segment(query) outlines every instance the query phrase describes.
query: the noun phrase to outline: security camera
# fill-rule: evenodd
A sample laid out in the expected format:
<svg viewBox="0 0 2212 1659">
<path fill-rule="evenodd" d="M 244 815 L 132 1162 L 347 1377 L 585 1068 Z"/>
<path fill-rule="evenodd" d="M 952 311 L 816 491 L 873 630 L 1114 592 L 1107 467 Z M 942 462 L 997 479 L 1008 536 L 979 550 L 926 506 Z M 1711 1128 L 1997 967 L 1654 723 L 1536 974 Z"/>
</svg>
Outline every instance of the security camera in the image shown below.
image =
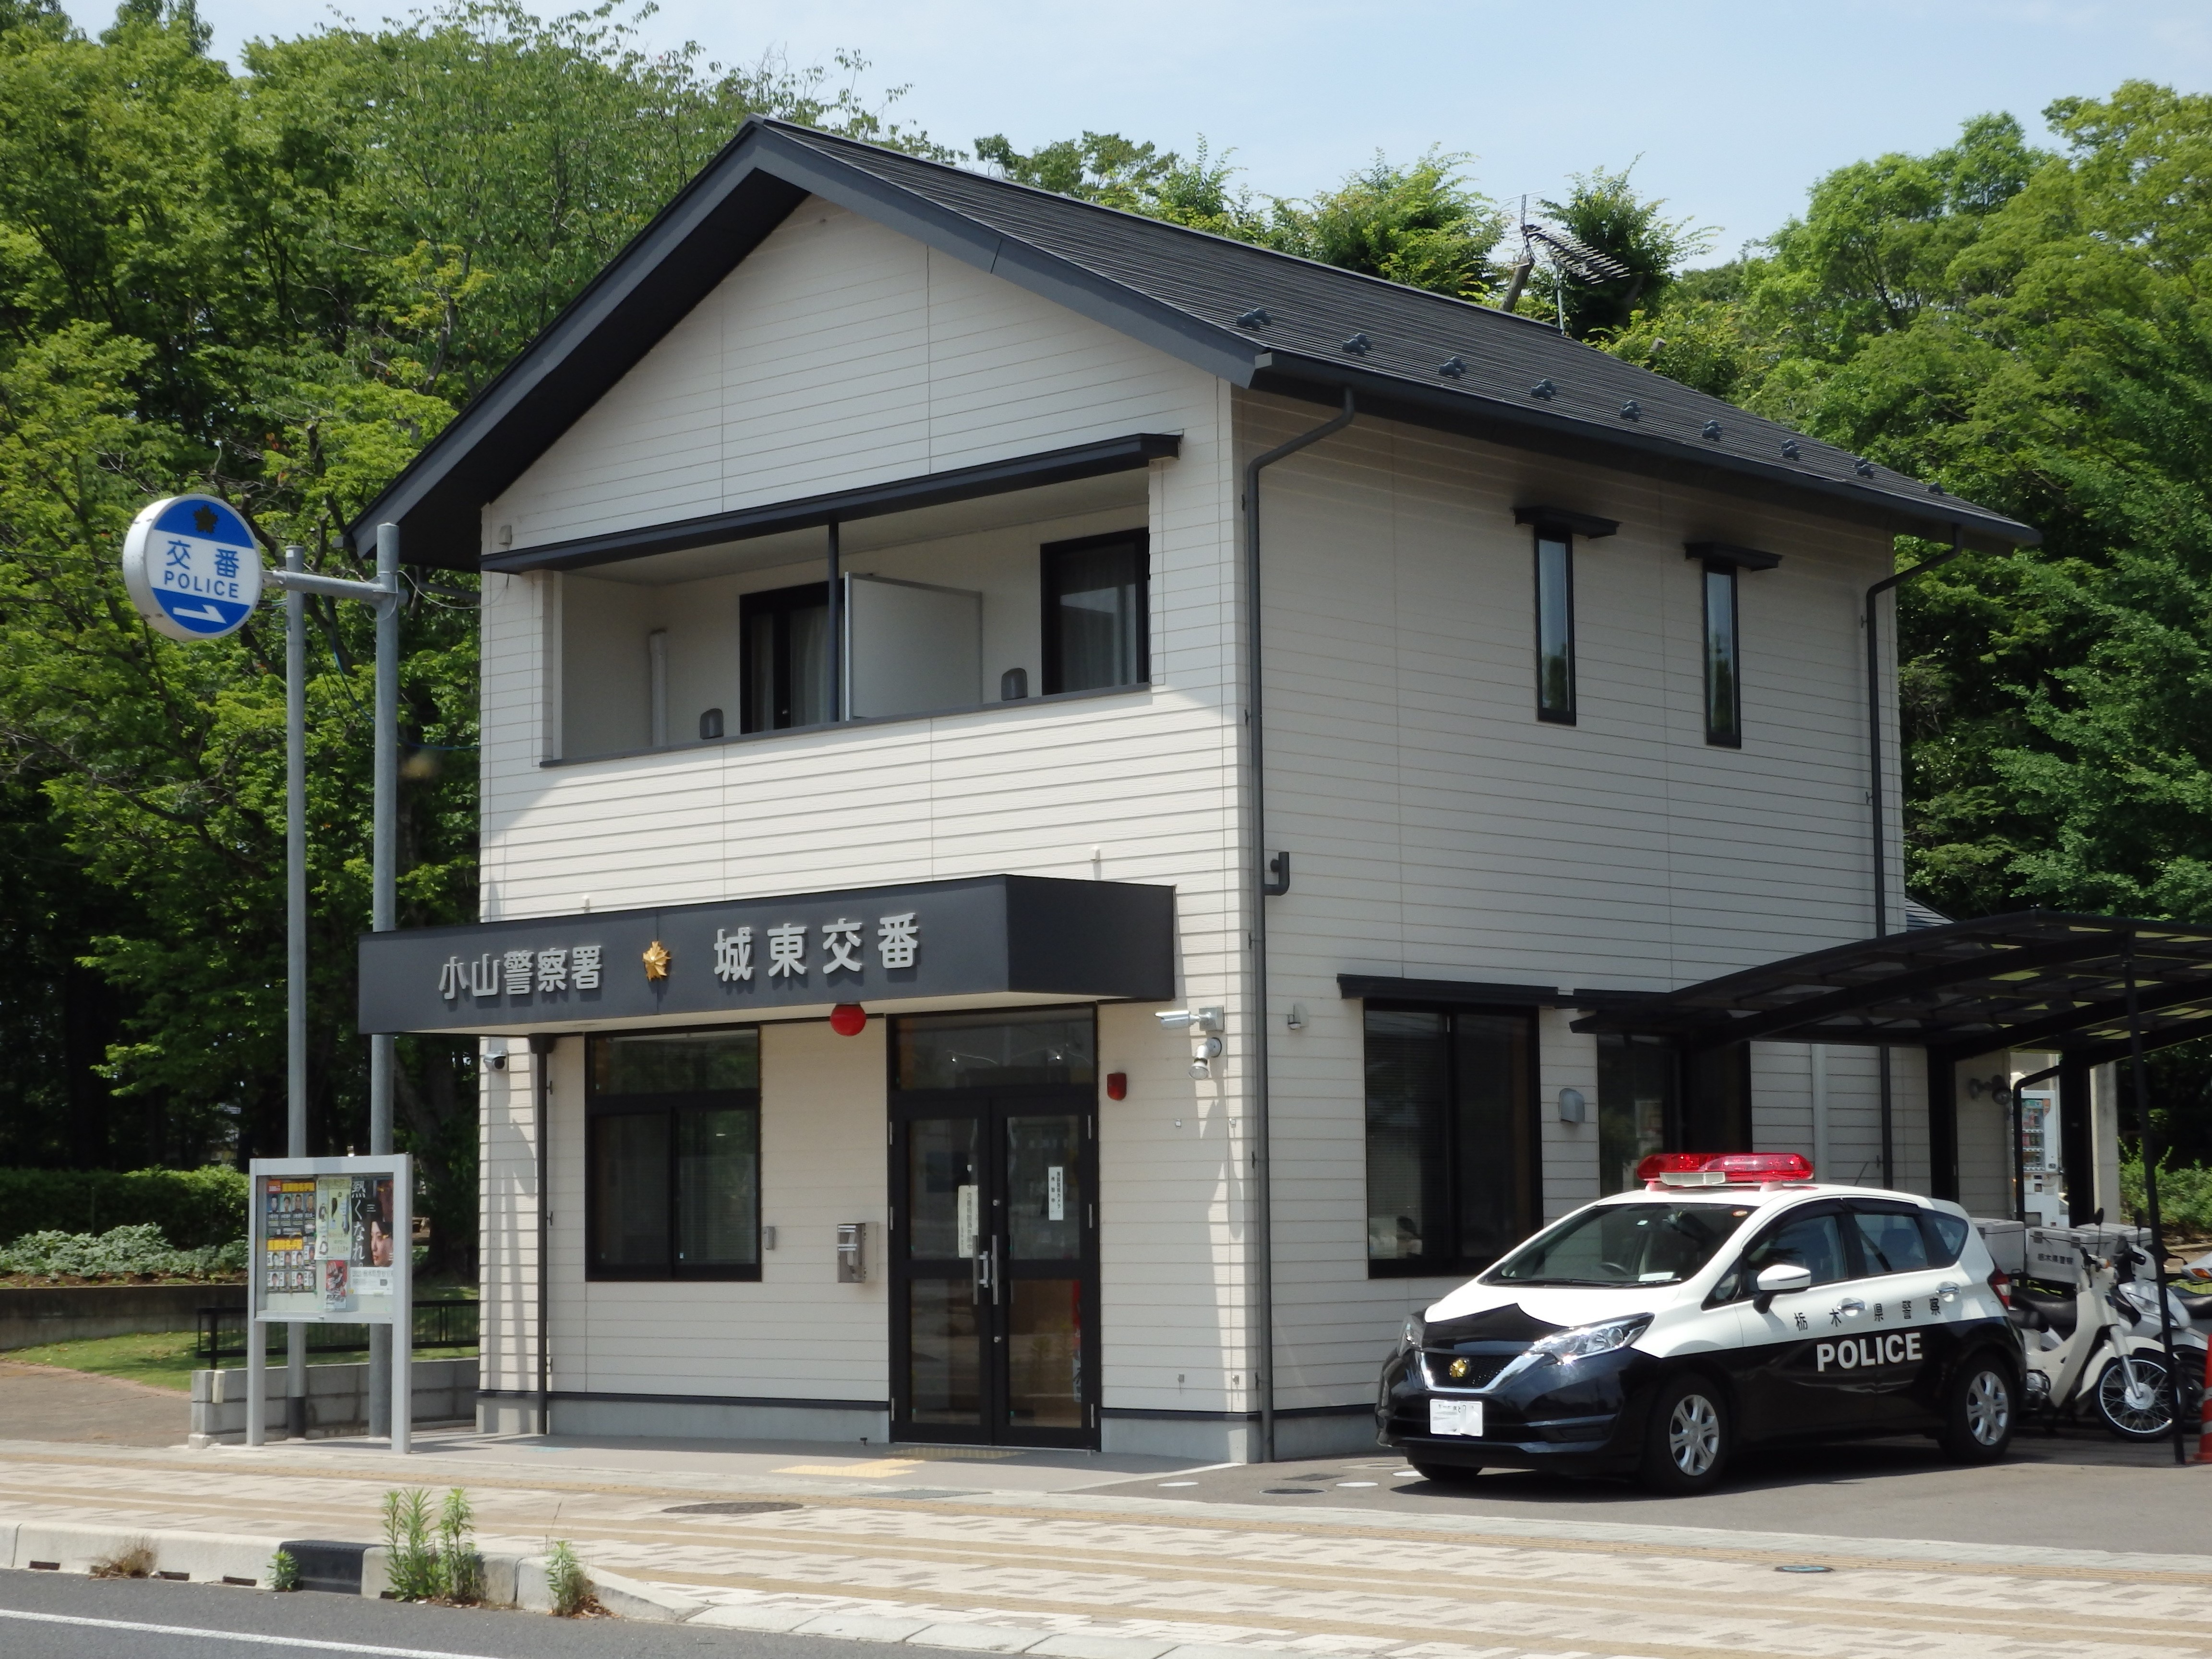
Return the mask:
<svg viewBox="0 0 2212 1659">
<path fill-rule="evenodd" d="M 1171 1030 L 1195 1030 L 1218 1032 L 1223 1029 L 1222 1010 L 1217 1006 L 1158 1012 L 1155 1017 L 1164 1028 Z"/>
</svg>

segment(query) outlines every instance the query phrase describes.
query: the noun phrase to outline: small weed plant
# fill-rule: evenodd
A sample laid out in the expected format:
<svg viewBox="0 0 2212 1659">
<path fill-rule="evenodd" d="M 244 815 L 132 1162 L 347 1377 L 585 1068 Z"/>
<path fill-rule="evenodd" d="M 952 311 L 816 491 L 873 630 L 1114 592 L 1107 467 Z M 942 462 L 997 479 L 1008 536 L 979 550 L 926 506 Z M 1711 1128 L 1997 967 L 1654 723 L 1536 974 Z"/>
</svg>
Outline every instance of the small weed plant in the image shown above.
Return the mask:
<svg viewBox="0 0 2212 1659">
<path fill-rule="evenodd" d="M 155 1553 L 144 1540 L 137 1540 L 93 1564 L 89 1575 L 97 1578 L 125 1578 L 143 1579 L 151 1577 L 155 1568 Z"/>
<path fill-rule="evenodd" d="M 283 1593 L 300 1590 L 301 1577 L 299 1564 L 289 1551 L 280 1548 L 272 1556 L 267 1568 L 269 1587 L 272 1591 Z"/>
<path fill-rule="evenodd" d="M 410 1601 L 474 1602 L 482 1599 L 483 1579 L 483 1560 L 473 1542 L 473 1511 L 463 1489 L 450 1490 L 433 1522 L 430 1493 L 421 1488 L 388 1490 L 382 1501 L 388 1590 L 394 1599 Z"/>
<path fill-rule="evenodd" d="M 546 1571 L 549 1592 L 555 1616 L 568 1619 L 603 1613 L 593 1593 L 590 1581 L 568 1540 L 554 1540 L 548 1550 Z"/>
</svg>

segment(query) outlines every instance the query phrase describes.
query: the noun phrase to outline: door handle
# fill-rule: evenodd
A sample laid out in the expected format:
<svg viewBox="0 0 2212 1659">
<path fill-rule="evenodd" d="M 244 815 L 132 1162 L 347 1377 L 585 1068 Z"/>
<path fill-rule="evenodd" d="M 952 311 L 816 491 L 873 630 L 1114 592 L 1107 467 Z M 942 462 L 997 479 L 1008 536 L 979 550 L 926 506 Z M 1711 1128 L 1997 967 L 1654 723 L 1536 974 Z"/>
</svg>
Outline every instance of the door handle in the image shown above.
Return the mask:
<svg viewBox="0 0 2212 1659">
<path fill-rule="evenodd" d="M 1846 1297 L 1838 1303 L 1838 1311 L 1848 1316 L 1855 1316 L 1865 1311 L 1866 1304 L 1861 1299 Z"/>
<path fill-rule="evenodd" d="M 971 1271 L 971 1299 L 975 1304 L 980 1306 L 983 1298 L 983 1290 L 988 1283 L 990 1276 L 990 1260 L 986 1253 L 979 1251 L 969 1258 Z"/>
<path fill-rule="evenodd" d="M 1000 1300 L 1001 1265 L 1000 1257 L 1000 1240 L 995 1233 L 991 1241 L 989 1277 L 993 1304 L 997 1306 Z"/>
</svg>

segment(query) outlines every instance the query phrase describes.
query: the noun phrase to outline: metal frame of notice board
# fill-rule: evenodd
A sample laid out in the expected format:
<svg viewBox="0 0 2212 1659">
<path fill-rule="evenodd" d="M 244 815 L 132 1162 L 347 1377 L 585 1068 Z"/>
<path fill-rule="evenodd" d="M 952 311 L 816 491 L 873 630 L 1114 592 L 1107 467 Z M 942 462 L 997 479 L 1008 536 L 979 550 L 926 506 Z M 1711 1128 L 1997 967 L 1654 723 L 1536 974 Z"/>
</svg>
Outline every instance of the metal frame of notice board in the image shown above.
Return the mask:
<svg viewBox="0 0 2212 1659">
<path fill-rule="evenodd" d="M 264 1443 L 267 1395 L 265 1346 L 252 1328 L 297 1322 L 388 1326 L 391 1330 L 391 1447 L 398 1454 L 409 1451 L 411 1425 L 411 1159 L 406 1154 L 251 1160 L 249 1176 L 249 1320 L 246 1444 Z"/>
</svg>

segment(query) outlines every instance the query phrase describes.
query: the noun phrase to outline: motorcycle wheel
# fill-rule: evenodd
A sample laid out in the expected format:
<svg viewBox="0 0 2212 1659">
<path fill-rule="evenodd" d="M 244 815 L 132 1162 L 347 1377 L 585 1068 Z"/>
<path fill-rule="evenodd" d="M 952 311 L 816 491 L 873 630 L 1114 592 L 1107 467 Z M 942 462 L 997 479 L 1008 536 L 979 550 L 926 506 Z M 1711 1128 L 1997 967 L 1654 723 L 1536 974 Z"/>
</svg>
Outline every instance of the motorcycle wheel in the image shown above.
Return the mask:
<svg viewBox="0 0 2212 1659">
<path fill-rule="evenodd" d="M 2137 1398 L 2130 1399 L 2126 1372 L 2117 1358 L 2108 1361 L 2096 1384 L 2094 1396 L 2098 1413 L 2112 1434 L 2131 1441 L 2154 1441 L 2167 1436 L 2172 1425 L 2172 1394 L 2163 1358 L 2139 1356 L 2131 1360 L 2137 1381 Z"/>
</svg>

